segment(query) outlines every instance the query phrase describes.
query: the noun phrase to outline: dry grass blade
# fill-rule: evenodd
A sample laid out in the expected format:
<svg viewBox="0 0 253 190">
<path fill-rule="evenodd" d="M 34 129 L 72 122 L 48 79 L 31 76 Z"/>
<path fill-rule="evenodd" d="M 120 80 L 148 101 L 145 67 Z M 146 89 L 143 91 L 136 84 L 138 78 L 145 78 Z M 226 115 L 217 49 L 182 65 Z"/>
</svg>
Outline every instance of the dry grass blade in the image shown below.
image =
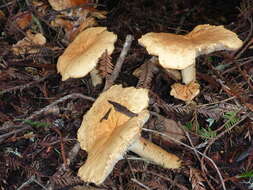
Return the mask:
<svg viewBox="0 0 253 190">
<path fill-rule="evenodd" d="M 99 59 L 98 66 L 97 68 L 101 77 L 104 78 L 108 77 L 112 72 L 113 71 L 113 67 L 114 67 L 111 61 L 112 59 L 110 55 L 108 54 L 107 50 L 106 50 Z"/>
</svg>

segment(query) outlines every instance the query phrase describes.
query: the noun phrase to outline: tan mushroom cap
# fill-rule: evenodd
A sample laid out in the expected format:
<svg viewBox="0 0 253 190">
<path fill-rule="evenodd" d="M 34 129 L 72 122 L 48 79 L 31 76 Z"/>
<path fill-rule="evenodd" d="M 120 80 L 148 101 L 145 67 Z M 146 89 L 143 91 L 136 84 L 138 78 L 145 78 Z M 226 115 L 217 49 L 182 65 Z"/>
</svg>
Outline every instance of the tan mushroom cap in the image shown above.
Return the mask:
<svg viewBox="0 0 253 190">
<path fill-rule="evenodd" d="M 96 143 L 90 152 L 89 150 L 88 158 L 83 166 L 79 169 L 78 174 L 81 178 L 83 180 L 87 182 L 92 182 L 96 184 L 101 184 L 113 169 L 114 165 L 120 160 L 121 160 L 129 147 L 136 140 L 140 137 L 141 128 L 149 118 L 149 111 L 145 110 L 139 113 L 137 117 L 133 117 L 124 124 L 117 127 L 110 136 L 110 138 L 105 141 L 101 142 L 97 142 Z"/>
<path fill-rule="evenodd" d="M 84 165 L 79 169 L 78 174 L 84 181 L 98 184 L 102 183 L 112 170 L 114 166 L 123 156 L 128 150 L 132 151 L 151 161 L 168 168 L 176 168 L 180 167 L 180 160 L 176 155 L 169 153 L 150 142 L 140 137 L 141 128 L 149 118 L 149 113 L 146 109 L 149 101 L 147 89 L 137 89 L 132 87 L 124 88 L 120 85 L 114 85 L 106 91 L 100 94 L 100 95 L 94 103 L 90 110 L 84 115 L 82 124 L 78 131 L 77 137 L 81 147 L 88 152 L 88 158 Z M 116 102 L 122 106 L 130 112 L 134 113 L 134 117 L 131 117 L 124 113 L 115 110 L 114 106 L 110 103 L 108 101 Z"/>
<path fill-rule="evenodd" d="M 138 41 L 142 46 L 146 47 L 149 54 L 159 56 L 159 63 L 165 68 L 173 69 L 177 69 L 181 70 L 186 68 L 195 63 L 195 58 L 200 55 L 210 53 L 215 51 L 224 50 L 235 50 L 241 47 L 243 43 L 234 32 L 224 28 L 224 26 L 214 26 L 207 24 L 197 26 L 189 33 L 185 35 L 179 35 L 167 33 L 153 33 L 155 32 L 148 33 L 142 36 Z"/>
<path fill-rule="evenodd" d="M 173 96 L 178 99 L 185 101 L 190 101 L 194 98 L 199 94 L 200 90 L 199 91 L 200 86 L 199 84 L 195 82 L 192 82 L 186 85 L 183 85 L 179 83 L 176 83 L 171 86 L 172 89 L 171 90 L 170 95 Z"/>
<path fill-rule="evenodd" d="M 129 120 L 128 116 L 115 110 L 112 104 L 109 103 L 108 100 L 114 101 L 120 104 L 125 106 L 130 111 L 134 113 L 139 113 L 143 110 L 148 107 L 149 98 L 147 89 L 137 89 L 133 87 L 124 88 L 120 85 L 114 85 L 109 89 L 101 94 L 96 100 L 90 110 L 84 115 L 82 124 L 78 131 L 77 137 L 79 142 L 82 149 L 89 152 L 97 143 L 101 144 L 105 143 L 113 132 L 114 129 Z M 109 111 L 109 115 L 107 119 L 103 119 L 103 118 Z"/>
<path fill-rule="evenodd" d="M 62 76 L 63 81 L 69 78 L 79 78 L 87 75 L 90 71 L 96 67 L 99 57 L 107 50 L 109 56 L 113 52 L 114 48 L 114 44 L 117 39 L 117 35 L 112 32 L 107 31 L 107 27 L 92 27 L 85 30 L 78 34 L 78 35 L 74 40 L 66 49 L 63 54 L 59 58 L 57 64 L 57 70 Z"/>
</svg>

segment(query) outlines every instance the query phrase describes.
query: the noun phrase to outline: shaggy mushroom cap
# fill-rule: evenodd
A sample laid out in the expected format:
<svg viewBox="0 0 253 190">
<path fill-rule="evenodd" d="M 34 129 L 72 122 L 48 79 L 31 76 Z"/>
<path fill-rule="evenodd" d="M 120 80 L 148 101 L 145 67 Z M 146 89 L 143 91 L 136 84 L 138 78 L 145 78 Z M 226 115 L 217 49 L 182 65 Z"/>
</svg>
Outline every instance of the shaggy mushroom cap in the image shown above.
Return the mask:
<svg viewBox="0 0 253 190">
<path fill-rule="evenodd" d="M 92 27 L 85 30 L 78 34 L 78 35 L 74 40 L 66 49 L 63 54 L 59 58 L 57 64 L 57 70 L 62 76 L 63 81 L 69 78 L 78 78 L 83 77 L 89 73 L 93 69 L 96 67 L 98 60 L 107 49 L 109 56 L 113 52 L 114 48 L 114 44 L 117 39 L 117 35 L 112 32 L 107 31 L 107 27 Z"/>
<path fill-rule="evenodd" d="M 236 50 L 241 47 L 243 43 L 234 32 L 224 28 L 223 26 L 214 26 L 207 24 L 196 26 L 191 32 L 185 35 L 179 35 L 167 33 L 153 33 L 155 32 L 148 33 L 142 36 L 138 41 L 142 46 L 146 47 L 149 54 L 153 55 L 158 56 L 160 64 L 166 69 L 175 69 L 182 70 L 182 75 L 183 81 L 186 85 L 195 80 L 195 58 L 200 55 L 207 54 L 215 51 L 224 50 Z M 193 68 L 190 67 L 193 65 Z"/>
<path fill-rule="evenodd" d="M 156 145 L 140 137 L 142 127 L 149 118 L 149 113 L 146 109 L 149 101 L 147 89 L 137 89 L 133 87 L 124 88 L 120 85 L 115 85 L 101 94 L 94 103 L 90 110 L 84 115 L 81 126 L 78 131 L 77 137 L 81 147 L 88 152 L 88 157 L 84 165 L 79 169 L 78 174 L 84 182 L 92 182 L 98 184 L 102 183 L 112 170 L 114 166 L 123 156 L 128 150 L 130 150 L 151 161 L 168 168 L 176 168 L 180 167 L 180 159 L 175 155 L 167 152 Z"/>
</svg>

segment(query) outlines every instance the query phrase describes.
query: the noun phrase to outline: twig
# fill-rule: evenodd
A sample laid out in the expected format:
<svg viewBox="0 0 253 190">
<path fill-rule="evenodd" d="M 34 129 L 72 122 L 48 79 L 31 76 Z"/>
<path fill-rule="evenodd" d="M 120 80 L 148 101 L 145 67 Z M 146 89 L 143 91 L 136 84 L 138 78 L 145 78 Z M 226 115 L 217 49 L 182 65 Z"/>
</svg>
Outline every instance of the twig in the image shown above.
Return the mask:
<svg viewBox="0 0 253 190">
<path fill-rule="evenodd" d="M 136 183 L 142 187 L 147 190 L 152 190 L 150 188 L 137 180 L 138 179 L 131 178 L 131 182 L 132 181 Z"/>
<path fill-rule="evenodd" d="M 248 20 L 250 25 L 250 29 L 248 34 L 244 42 L 247 42 L 243 45 L 245 46 L 239 49 L 241 50 L 235 52 L 234 59 L 238 59 L 245 50 L 252 44 L 253 40 L 252 41 L 253 26 L 252 18 L 251 17 L 246 19 Z"/>
<path fill-rule="evenodd" d="M 17 126 L 13 126 L 13 128 L 17 128 L 21 127 L 23 128 L 18 129 L 0 136 L 0 142 L 1 144 L 4 140 L 4 139 L 13 134 L 15 134 L 23 131 L 31 127 L 29 126 L 22 127 L 25 123 L 27 120 L 31 120 L 35 118 L 37 116 L 50 109 L 58 104 L 63 102 L 67 100 L 67 99 L 74 98 L 82 98 L 91 101 L 95 101 L 95 99 L 91 97 L 83 95 L 84 94 L 76 93 L 72 93 L 74 94 L 67 95 L 57 100 L 45 107 L 40 110 L 35 112 L 31 115 L 29 117 L 25 118 L 23 122 L 22 122 L 18 125 Z"/>
<path fill-rule="evenodd" d="M 80 149 L 80 145 L 78 141 L 72 148 L 69 152 L 68 154 L 68 158 L 66 160 L 66 166 L 64 163 L 62 164 L 61 165 L 58 169 L 53 176 L 59 176 L 57 175 L 61 176 L 64 172 L 66 172 L 69 165 L 73 162 L 77 155 Z M 48 190 L 53 190 L 54 188 L 54 184 L 52 183 L 50 183 L 47 189 Z"/>
<path fill-rule="evenodd" d="M 118 58 L 113 71 L 112 73 L 107 79 L 105 83 L 105 86 L 103 91 L 104 91 L 111 87 L 114 82 L 118 76 L 121 70 L 121 68 L 123 64 L 125 58 L 129 50 L 131 45 L 134 38 L 132 35 L 127 35 L 126 38 L 125 42 L 122 49 L 120 56 Z"/>
<path fill-rule="evenodd" d="M 44 31 L 42 26 L 38 18 L 32 13 L 32 19 L 36 25 L 37 25 L 39 29 L 41 34 L 44 35 Z M 30 7 L 31 6 L 29 0 L 25 0 L 27 6 Z"/>
<path fill-rule="evenodd" d="M 247 115 L 245 116 L 239 121 L 234 124 L 234 125 L 222 132 L 210 141 L 209 142 L 203 153 L 203 154 L 207 155 L 206 154 L 208 150 L 215 141 L 221 137 L 226 133 L 233 129 L 233 128 L 243 121 L 249 116 Z M 207 171 L 205 167 L 203 167 L 204 165 L 204 158 L 203 156 L 200 162 L 202 167 L 202 171 L 206 173 Z"/>
<path fill-rule="evenodd" d="M 204 154 L 206 154 L 206 153 L 212 144 L 217 140 L 228 132 L 230 131 L 239 124 L 247 118 L 249 114 L 247 114 L 241 117 L 243 118 L 241 119 L 233 125 L 227 129 L 222 132 L 214 138 L 210 140 L 204 151 Z M 202 160 L 203 162 L 203 157 Z"/>
<path fill-rule="evenodd" d="M 37 184 L 44 189 L 47 190 L 45 186 L 38 182 L 35 178 L 35 176 L 31 176 L 31 178 L 25 182 L 18 188 L 16 189 L 19 190 L 24 189 L 22 188 L 34 182 L 35 183 Z"/>
<path fill-rule="evenodd" d="M 18 90 L 22 90 L 24 89 L 32 86 L 43 81 L 49 77 L 50 75 L 50 74 L 46 76 L 45 76 L 38 80 L 37 80 L 21 85 L 10 88 L 0 91 L 0 95 L 2 95 L 2 94 Z"/>
<path fill-rule="evenodd" d="M 155 133 L 165 137 L 166 138 L 167 138 L 174 141 L 183 146 L 184 146 L 189 149 L 194 151 L 195 152 L 196 152 L 211 162 L 215 169 L 216 170 L 221 182 L 223 189 L 224 190 L 226 190 L 226 186 L 225 185 L 224 180 L 219 170 L 219 169 L 213 160 L 205 154 L 200 152 L 201 151 L 196 150 L 196 148 L 194 147 L 192 147 L 186 144 L 181 142 L 178 140 L 167 135 L 160 132 L 145 128 L 142 128 L 143 132 L 144 131 Z"/>
<path fill-rule="evenodd" d="M 60 139 L 60 141 L 61 153 L 63 161 L 63 165 L 66 169 L 67 167 L 67 162 L 65 152 L 64 143 L 62 134 L 59 129 L 55 128 L 51 128 L 59 135 Z"/>
</svg>

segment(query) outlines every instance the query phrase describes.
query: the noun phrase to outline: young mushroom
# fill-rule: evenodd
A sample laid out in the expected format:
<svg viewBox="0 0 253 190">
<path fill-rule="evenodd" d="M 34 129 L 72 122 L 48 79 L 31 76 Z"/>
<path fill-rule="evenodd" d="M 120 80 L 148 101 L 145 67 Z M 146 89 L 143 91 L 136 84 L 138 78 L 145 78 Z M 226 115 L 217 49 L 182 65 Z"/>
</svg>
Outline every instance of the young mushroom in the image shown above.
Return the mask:
<svg viewBox="0 0 253 190">
<path fill-rule="evenodd" d="M 181 70 L 182 78 L 183 83 L 185 83 L 187 88 L 191 87 L 190 83 L 195 82 L 196 78 L 195 58 L 200 55 L 207 54 L 215 51 L 226 50 L 236 50 L 240 48 L 243 43 L 234 32 L 224 28 L 223 26 L 214 26 L 207 24 L 196 26 L 191 32 L 185 35 L 179 35 L 168 33 L 156 33 L 152 32 L 144 35 L 138 40 L 139 44 L 140 44 L 146 48 L 149 54 L 153 55 L 158 56 L 159 61 L 160 65 L 167 69 L 174 69 Z M 197 95 L 197 91 L 192 93 Z"/>
<path fill-rule="evenodd" d="M 181 163 L 180 159 L 176 155 L 169 153 L 151 142 L 141 137 L 141 129 L 149 117 L 149 113 L 146 109 L 149 101 L 147 89 L 137 89 L 133 87 L 124 88 L 120 85 L 115 85 L 101 94 L 94 103 L 90 110 L 84 115 L 82 123 L 77 135 L 81 148 L 88 152 L 88 157 L 84 165 L 79 169 L 78 174 L 83 181 L 98 184 L 102 183 L 110 173 L 115 165 L 123 156 L 128 150 L 132 151 L 146 159 L 167 168 L 179 168 Z"/>
<path fill-rule="evenodd" d="M 112 32 L 107 31 L 107 27 L 92 27 L 85 30 L 78 34 L 78 35 L 74 40 L 66 49 L 63 54 L 59 58 L 57 64 L 57 70 L 62 76 L 63 81 L 69 78 L 78 78 L 86 76 L 88 73 L 97 74 L 97 72 L 91 70 L 94 70 L 101 55 L 107 50 L 108 56 L 112 53 L 114 49 L 114 44 L 117 39 L 117 35 Z M 92 76 L 93 79 L 97 77 Z"/>
</svg>

